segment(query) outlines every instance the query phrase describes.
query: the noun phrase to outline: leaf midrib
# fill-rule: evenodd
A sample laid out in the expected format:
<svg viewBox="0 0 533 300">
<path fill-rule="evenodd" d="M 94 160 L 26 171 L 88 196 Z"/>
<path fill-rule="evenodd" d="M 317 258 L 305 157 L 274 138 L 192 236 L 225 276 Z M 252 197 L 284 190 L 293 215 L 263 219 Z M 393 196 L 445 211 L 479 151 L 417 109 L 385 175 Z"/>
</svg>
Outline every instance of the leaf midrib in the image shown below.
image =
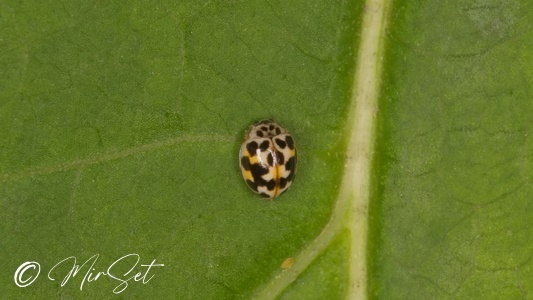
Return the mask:
<svg viewBox="0 0 533 300">
<path fill-rule="evenodd" d="M 373 151 L 375 126 L 380 78 L 382 50 L 382 36 L 389 7 L 386 0 L 367 0 L 363 15 L 362 29 L 356 68 L 354 68 L 354 79 L 352 87 L 346 130 L 349 142 L 345 158 L 346 162 L 344 174 L 334 210 L 328 223 L 314 241 L 305 247 L 295 259 L 291 268 L 275 275 L 267 285 L 261 287 L 255 295 L 255 299 L 275 299 L 310 266 L 313 262 L 331 243 L 339 232 L 347 227 L 350 231 L 352 241 L 350 263 L 350 285 L 347 299 L 362 299 L 367 298 L 366 252 L 368 224 L 368 205 L 370 193 L 370 171 Z"/>
</svg>

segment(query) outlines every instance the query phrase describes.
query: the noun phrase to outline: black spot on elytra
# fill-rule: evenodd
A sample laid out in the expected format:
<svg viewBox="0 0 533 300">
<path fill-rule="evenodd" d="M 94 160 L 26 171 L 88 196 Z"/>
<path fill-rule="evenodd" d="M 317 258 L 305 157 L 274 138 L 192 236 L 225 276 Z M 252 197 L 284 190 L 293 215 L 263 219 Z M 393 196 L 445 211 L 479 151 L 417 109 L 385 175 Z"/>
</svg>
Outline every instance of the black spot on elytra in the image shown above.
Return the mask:
<svg viewBox="0 0 533 300">
<path fill-rule="evenodd" d="M 257 131 L 256 134 L 257 136 L 261 137 L 265 136 L 264 135 L 263 131 Z"/>
<path fill-rule="evenodd" d="M 257 142 L 253 141 L 248 143 L 247 142 L 246 148 L 249 153 L 252 157 L 255 156 L 258 148 L 258 146 Z"/>
<path fill-rule="evenodd" d="M 270 195 L 269 195 L 265 193 L 260 193 L 260 197 L 261 196 L 265 198 L 270 198 Z"/>
<path fill-rule="evenodd" d="M 276 183 L 274 179 L 273 179 L 269 181 L 268 181 L 266 185 L 266 186 L 269 191 L 273 191 L 275 188 L 276 187 Z"/>
<path fill-rule="evenodd" d="M 287 135 L 286 138 L 286 142 L 290 150 L 291 148 L 291 150 L 294 149 L 294 142 L 291 136 L 289 135 Z"/>
<path fill-rule="evenodd" d="M 272 124 L 269 126 L 269 130 L 273 131 L 271 130 L 273 130 L 275 126 Z"/>
<path fill-rule="evenodd" d="M 281 177 L 279 181 L 280 189 L 284 189 L 286 187 L 288 180 L 286 178 L 282 177 Z"/>
<path fill-rule="evenodd" d="M 269 170 L 268 168 L 264 167 L 259 164 L 253 164 L 251 165 L 251 169 L 250 171 L 253 177 L 253 181 L 252 183 L 248 183 L 249 185 L 253 184 L 254 185 L 252 189 L 257 192 L 257 187 L 260 186 L 266 187 L 270 191 L 275 189 L 276 185 L 276 183 L 274 179 L 267 181 L 262 177 L 267 174 L 268 174 Z"/>
<path fill-rule="evenodd" d="M 267 162 L 269 166 L 274 166 L 274 162 L 273 153 L 269 153 L 267 156 Z"/>
<path fill-rule="evenodd" d="M 287 145 L 287 144 L 284 140 L 277 138 L 275 140 L 276 144 L 279 148 L 284 149 Z"/>
<path fill-rule="evenodd" d="M 275 133 L 276 131 L 276 135 L 279 135 L 281 132 L 280 128 L 276 128 Z"/>
<path fill-rule="evenodd" d="M 295 172 L 296 157 L 290 157 L 285 164 L 285 169 L 288 171 L 290 171 L 290 175 L 287 178 L 287 180 L 291 180 Z"/>
<path fill-rule="evenodd" d="M 244 169 L 249 171 L 250 169 L 250 162 L 249 157 L 244 156 L 244 157 L 241 158 L 241 165 L 243 168 Z"/>
<path fill-rule="evenodd" d="M 282 177 L 280 178 L 279 183 L 281 189 L 285 188 L 288 183 L 292 182 L 295 175 L 296 167 L 296 156 L 292 157 L 286 162 L 285 167 L 285 168 L 288 172 L 289 170 L 289 174 L 286 178 Z"/>
<path fill-rule="evenodd" d="M 259 164 L 255 163 L 257 164 L 253 164 L 250 166 L 250 170 L 254 179 L 255 182 L 260 183 L 261 180 L 263 180 L 262 176 L 268 174 L 269 170 L 268 168 L 264 167 Z"/>
<path fill-rule="evenodd" d="M 284 164 L 285 160 L 283 153 L 276 151 L 277 152 L 273 153 L 272 152 L 267 155 L 267 162 L 269 166 L 280 165 Z"/>
<path fill-rule="evenodd" d="M 270 144 L 269 140 L 266 140 L 262 142 L 259 147 L 261 151 L 266 151 L 270 146 Z"/>
<path fill-rule="evenodd" d="M 262 125 L 261 130 L 266 131 L 269 129 L 265 126 L 263 126 Z"/>
<path fill-rule="evenodd" d="M 277 161 L 279 165 L 283 165 L 285 161 L 285 159 L 283 153 L 282 153 L 278 151 L 277 150 L 276 155 Z"/>
</svg>

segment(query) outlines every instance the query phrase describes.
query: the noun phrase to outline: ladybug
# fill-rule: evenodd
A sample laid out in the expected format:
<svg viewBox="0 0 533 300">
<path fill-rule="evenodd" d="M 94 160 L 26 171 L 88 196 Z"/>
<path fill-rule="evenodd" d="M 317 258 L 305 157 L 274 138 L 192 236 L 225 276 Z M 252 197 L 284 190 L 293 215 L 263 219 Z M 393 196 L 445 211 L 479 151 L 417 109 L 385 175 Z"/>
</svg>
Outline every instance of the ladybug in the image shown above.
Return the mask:
<svg viewBox="0 0 533 300">
<path fill-rule="evenodd" d="M 259 121 L 253 124 L 245 135 L 245 139 L 241 146 L 239 155 L 240 167 L 243 177 L 249 187 L 256 193 L 266 198 L 274 199 L 290 187 L 294 178 L 296 170 L 297 154 L 294 141 L 290 133 L 271 119 Z"/>
</svg>

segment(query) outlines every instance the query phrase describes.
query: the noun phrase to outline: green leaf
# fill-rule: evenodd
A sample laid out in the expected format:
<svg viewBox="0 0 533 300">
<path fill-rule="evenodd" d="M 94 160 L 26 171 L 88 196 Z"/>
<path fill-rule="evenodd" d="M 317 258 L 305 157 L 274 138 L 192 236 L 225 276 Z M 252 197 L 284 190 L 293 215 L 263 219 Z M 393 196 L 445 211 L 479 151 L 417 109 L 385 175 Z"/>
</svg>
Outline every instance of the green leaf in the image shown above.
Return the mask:
<svg viewBox="0 0 533 300">
<path fill-rule="evenodd" d="M 532 143 L 530 138 L 532 107 L 530 90 L 533 83 L 532 30 L 533 4 L 529 1 L 399 1 L 394 2 L 389 21 L 383 73 L 382 94 L 379 105 L 379 132 L 376 152 L 377 180 L 371 208 L 370 293 L 374 298 L 419 299 L 451 298 L 458 299 L 527 299 L 531 297 L 533 237 L 530 224 L 533 214 L 532 193 L 529 182 L 532 172 L 530 157 Z"/>
<path fill-rule="evenodd" d="M 106 299 L 122 288 L 119 298 L 197 299 L 492 298 L 529 298 L 530 292 L 532 237 L 529 221 L 533 213 L 528 194 L 531 111 L 528 88 L 533 84 L 532 5 L 524 0 L 418 1 L 353 0 L 349 1 L 202 1 L 110 3 L 0 1 L 0 254 L 0 289 L 9 299 L 75 298 Z M 252 194 L 242 179 L 238 165 L 238 151 L 245 131 L 254 120 L 273 118 L 293 133 L 298 150 L 298 171 L 293 187 L 272 202 Z M 23 289 L 15 284 L 16 273 L 25 262 L 39 262 L 41 271 L 34 282 Z M 74 255 L 81 266 L 76 276 L 69 278 Z M 37 270 L 29 267 L 19 279 L 31 281 Z M 127 279 L 142 273 L 125 284 L 109 275 Z"/>
<path fill-rule="evenodd" d="M 177 3 L 49 2 L 0 2 L 0 85 L 0 127 L 2 133 L 0 167 L 0 253 L 0 287 L 11 298 L 110 298 L 121 282 L 99 271 L 126 279 L 147 269 L 140 264 L 165 264 L 151 268 L 146 283 L 130 280 L 121 297 L 223 299 L 248 298 L 269 290 L 270 283 L 285 271 L 280 267 L 287 258 L 299 258 L 328 224 L 337 199 L 347 143 L 347 122 L 362 7 L 362 1 L 317 2 L 311 5 L 306 1 L 224 1 L 181 1 Z M 265 201 L 251 192 L 242 179 L 238 164 L 239 148 L 248 125 L 261 118 L 273 118 L 291 131 L 297 143 L 299 158 L 298 172 L 292 188 L 274 201 Z M 349 235 L 344 231 L 331 231 L 331 239 L 320 246 L 328 251 L 309 255 L 310 272 L 335 263 L 333 277 L 321 294 L 343 295 L 347 289 L 348 268 L 335 264 L 348 258 Z M 39 262 L 42 271 L 32 284 L 22 289 L 13 282 L 17 268 L 27 261 Z M 140 257 L 139 265 L 125 275 L 135 262 L 133 255 L 125 258 L 108 271 L 108 267 L 119 258 L 135 252 Z M 31 280 L 35 268 L 19 274 L 21 280 Z M 69 257 L 76 256 L 79 272 L 68 277 L 74 263 Z M 307 272 L 302 278 L 316 278 Z"/>
</svg>

